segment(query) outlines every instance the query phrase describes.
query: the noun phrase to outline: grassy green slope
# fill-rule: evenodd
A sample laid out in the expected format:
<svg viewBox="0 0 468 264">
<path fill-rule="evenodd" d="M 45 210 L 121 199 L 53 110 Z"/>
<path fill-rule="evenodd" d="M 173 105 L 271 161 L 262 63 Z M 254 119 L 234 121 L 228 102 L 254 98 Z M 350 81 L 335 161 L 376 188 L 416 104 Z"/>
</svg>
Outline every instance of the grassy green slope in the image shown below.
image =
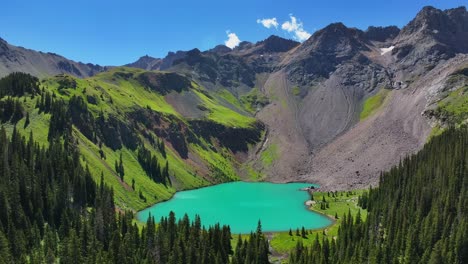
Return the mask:
<svg viewBox="0 0 468 264">
<path fill-rule="evenodd" d="M 136 149 L 130 149 L 124 145 L 118 149 L 113 149 L 105 144 L 100 145 L 106 159 L 101 159 L 99 145 L 96 140 L 91 140 L 77 127 L 73 125 L 73 134 L 82 155 L 82 163 L 87 165 L 97 181 L 103 175 L 106 183 L 114 188 L 117 207 L 124 209 L 140 210 L 157 202 L 168 199 L 179 189 L 189 189 L 226 181 L 239 180 L 238 170 L 241 166 L 232 151 L 216 143 L 217 141 L 194 134 L 191 130 L 189 120 L 176 111 L 174 107 L 166 101 L 164 93 L 147 87 L 140 82 L 139 75 L 146 73 L 144 70 L 120 67 L 86 79 L 80 79 L 65 75 L 42 79 L 40 86 L 43 91 L 52 94 L 55 100 L 63 99 L 66 103 L 74 96 L 83 98 L 89 112 L 95 120 L 101 115 L 107 118 L 112 117 L 129 126 L 135 132 L 139 142 L 155 156 L 162 167 L 169 162 L 169 174 L 172 184 L 166 186 L 149 178 L 138 161 Z M 259 129 L 254 127 L 256 119 L 247 114 L 243 116 L 240 103 L 228 92 L 221 95 L 212 94 L 192 81 L 190 89 L 198 96 L 198 100 L 207 108 L 205 120 L 230 127 L 234 132 L 236 128 Z M 25 111 L 29 113 L 31 123 L 24 128 L 25 118 L 20 119 L 16 124 L 17 129 L 26 136 L 32 131 L 40 144 L 47 144 L 50 114 L 40 113 L 36 106 L 41 97 L 26 95 L 19 98 Z M 151 127 L 145 127 L 140 120 L 135 120 L 134 116 L 139 110 L 152 113 L 160 119 L 161 124 L 151 124 Z M 178 150 L 172 145 L 170 133 L 175 132 L 186 141 L 188 155 L 182 157 Z M 123 182 L 115 171 L 114 165 L 118 158 L 122 155 L 125 173 Z M 148 135 L 164 142 L 167 156 L 164 157 L 158 147 L 148 141 Z M 11 131 L 15 125 L 5 122 L 6 130 Z M 233 107 L 225 107 L 229 103 Z M 231 110 L 237 108 L 241 111 Z"/>
<path fill-rule="evenodd" d="M 428 114 L 436 118 L 440 121 L 432 130 L 428 140 L 435 136 L 439 135 L 450 126 L 457 126 L 468 122 L 468 67 L 464 66 L 451 74 L 445 82 L 445 90 L 446 90 L 435 104 L 433 109 L 428 111 Z"/>
<path fill-rule="evenodd" d="M 367 216 L 367 210 L 364 210 L 358 206 L 358 198 L 363 192 L 364 191 L 360 190 L 349 192 L 337 192 L 338 195 L 334 197 L 328 193 L 320 192 L 313 193 L 315 203 L 311 205 L 310 210 L 323 214 L 327 216 L 335 221 L 332 225 L 324 229 L 316 230 L 310 230 L 306 238 L 302 238 L 301 236 L 296 236 L 296 230 L 292 230 L 293 235 L 291 237 L 288 232 L 282 232 L 274 234 L 270 244 L 274 250 L 280 253 L 288 253 L 295 248 L 298 241 L 301 241 L 304 245 L 311 246 L 317 236 L 321 242 L 323 237 L 330 239 L 335 239 L 338 234 L 338 229 L 342 220 L 343 215 L 349 213 L 350 211 L 354 218 L 359 212 L 363 220 L 365 220 Z M 324 197 L 328 207 L 324 209 L 321 209 L 321 204 Z M 339 215 L 336 220 L 335 215 Z"/>
<path fill-rule="evenodd" d="M 438 102 L 437 110 L 442 117 L 446 119 L 453 123 L 460 123 L 465 121 L 468 117 L 468 86 L 464 86 L 453 91 L 449 93 L 445 98 Z"/>
</svg>

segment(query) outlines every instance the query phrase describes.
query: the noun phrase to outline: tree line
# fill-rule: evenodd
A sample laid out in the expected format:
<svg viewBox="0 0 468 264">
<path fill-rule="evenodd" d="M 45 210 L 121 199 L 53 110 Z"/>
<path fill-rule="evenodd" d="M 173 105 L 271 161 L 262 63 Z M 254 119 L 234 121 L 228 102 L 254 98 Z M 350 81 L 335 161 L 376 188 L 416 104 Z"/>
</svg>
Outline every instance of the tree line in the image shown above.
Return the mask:
<svg viewBox="0 0 468 264">
<path fill-rule="evenodd" d="M 148 176 L 154 181 L 158 183 L 167 184 L 171 183 L 169 176 L 169 164 L 167 160 L 165 166 L 161 166 L 158 161 L 157 157 L 150 152 L 150 150 L 146 149 L 143 143 L 139 148 L 137 158 L 140 164 Z"/>
<path fill-rule="evenodd" d="M 290 253 L 289 263 L 468 263 L 468 127 L 464 126 L 457 129 L 451 128 L 441 135 L 432 139 L 419 153 L 405 158 L 396 166 L 389 171 L 381 174 L 379 187 L 370 190 L 359 199 L 359 204 L 368 210 L 367 221 L 362 221 L 359 215 L 354 218 L 349 214 L 344 216 L 336 239 L 317 240 L 311 247 L 305 247 L 300 244 Z"/>
<path fill-rule="evenodd" d="M 245 241 L 240 237 L 235 250 L 231 246 L 231 233 L 229 227 L 217 225 L 204 228 L 199 217 L 191 220 L 186 216 L 177 221 L 173 212 L 166 218 L 162 218 L 157 226 L 153 217 L 149 217 L 145 226 L 139 227 L 135 221 L 134 213 L 130 211 L 123 211 L 115 206 L 113 190 L 105 184 L 102 174 L 98 184 L 88 168 L 82 164 L 76 140 L 71 133 L 71 119 L 66 102 L 46 93 L 42 93 L 39 105 L 51 115 L 49 133 L 49 145 L 40 145 L 34 139 L 32 131 L 26 139 L 16 128 L 8 135 L 4 127 L 0 127 L 0 263 L 215 263 L 268 263 L 268 242 L 261 230 L 261 224 Z"/>
<path fill-rule="evenodd" d="M 32 132 L 27 140 L 15 128 L 9 138 L 3 126 L 0 131 L 0 263 L 230 263 L 268 263 L 268 243 L 261 231 L 261 226 L 245 240 L 241 239 L 235 251 L 231 248 L 231 233 L 229 227 L 216 225 L 204 229 L 198 216 L 191 222 L 186 216 L 177 222 L 174 213 L 162 219 L 157 227 L 152 216 L 141 230 L 134 221 L 134 214 L 130 212 L 119 212 L 114 204 L 113 190 L 107 187 L 102 176 L 99 185 L 95 182 L 88 168 L 82 166 L 77 148 L 74 144 L 65 144 L 58 140 L 52 140 L 48 148 L 35 143 Z"/>
</svg>

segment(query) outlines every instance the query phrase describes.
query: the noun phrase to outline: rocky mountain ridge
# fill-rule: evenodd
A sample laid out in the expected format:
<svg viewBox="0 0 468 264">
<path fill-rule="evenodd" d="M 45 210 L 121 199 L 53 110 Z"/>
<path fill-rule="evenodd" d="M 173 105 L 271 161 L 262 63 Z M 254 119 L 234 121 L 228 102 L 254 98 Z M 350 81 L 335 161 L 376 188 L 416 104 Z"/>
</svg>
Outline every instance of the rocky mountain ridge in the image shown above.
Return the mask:
<svg viewBox="0 0 468 264">
<path fill-rule="evenodd" d="M 82 78 L 88 77 L 107 70 L 110 67 L 106 67 L 89 63 L 76 62 L 65 58 L 57 54 L 40 52 L 16 46 L 11 45 L 4 40 L 0 38 L 0 77 L 6 76 L 8 74 L 14 72 L 26 72 L 38 77 L 44 77 L 64 73 L 70 74 Z"/>
</svg>

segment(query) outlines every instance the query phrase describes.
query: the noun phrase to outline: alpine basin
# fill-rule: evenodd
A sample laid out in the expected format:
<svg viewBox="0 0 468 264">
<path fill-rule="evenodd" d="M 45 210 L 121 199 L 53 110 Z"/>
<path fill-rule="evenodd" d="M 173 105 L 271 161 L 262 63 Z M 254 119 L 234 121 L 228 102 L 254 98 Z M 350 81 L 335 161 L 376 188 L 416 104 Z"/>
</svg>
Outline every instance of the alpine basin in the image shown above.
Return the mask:
<svg viewBox="0 0 468 264">
<path fill-rule="evenodd" d="M 149 216 L 154 216 L 157 222 L 162 217 L 167 217 L 172 210 L 178 219 L 182 218 L 186 213 L 192 221 L 198 213 L 202 223 L 206 227 L 219 223 L 223 225 L 230 225 L 232 233 L 248 233 L 256 229 L 259 219 L 264 232 L 286 231 L 303 227 L 310 229 L 322 228 L 331 224 L 331 220 L 323 215 L 310 211 L 303 203 L 310 198 L 308 192 L 299 190 L 312 184 L 304 183 L 292 183 L 284 184 L 262 183 L 232 182 L 193 190 L 177 192 L 172 199 L 154 205 L 138 213 L 138 219 L 145 222 Z"/>
</svg>

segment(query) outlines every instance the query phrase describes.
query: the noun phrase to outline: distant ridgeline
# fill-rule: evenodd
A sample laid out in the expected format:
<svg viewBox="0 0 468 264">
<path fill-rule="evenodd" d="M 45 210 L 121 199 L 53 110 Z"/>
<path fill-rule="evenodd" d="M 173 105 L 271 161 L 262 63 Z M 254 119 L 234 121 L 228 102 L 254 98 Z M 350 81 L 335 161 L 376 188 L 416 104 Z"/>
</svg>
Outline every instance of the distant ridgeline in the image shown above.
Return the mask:
<svg viewBox="0 0 468 264">
<path fill-rule="evenodd" d="M 400 165 L 381 175 L 379 187 L 372 189 L 360 198 L 360 205 L 369 211 L 367 219 L 364 223 L 360 218 L 355 219 L 346 214 L 336 239 L 317 241 L 310 249 L 298 244 L 290 256 L 290 263 L 468 263 L 468 127 L 464 126 L 458 129 L 449 129 L 441 135 L 432 139 L 418 154 L 408 157 L 401 161 Z"/>
<path fill-rule="evenodd" d="M 256 232 L 251 234 L 247 240 L 239 239 L 235 251 L 231 246 L 231 233 L 229 227 L 216 225 L 207 229 L 203 227 L 199 218 L 190 220 L 186 217 L 176 223 L 174 214 L 170 214 L 168 218 L 163 218 L 157 228 L 153 217 L 149 218 L 146 225 L 141 228 L 134 222 L 134 214 L 130 211 L 117 210 L 114 204 L 114 189 L 108 186 L 102 174 L 98 185 L 94 179 L 99 179 L 99 175 L 93 175 L 88 166 L 83 164 L 73 129 L 73 109 L 70 104 L 39 89 L 36 79 L 28 75 L 17 74 L 0 81 L 1 107 L 0 115 L 5 125 L 0 128 L 0 263 L 200 263 L 268 263 L 268 243 L 261 231 L 260 222 Z M 30 101 L 26 98 L 13 98 L 25 95 L 37 99 L 32 109 L 50 113 L 50 119 L 46 143 L 42 140 L 36 141 L 32 128 L 27 137 L 23 136 L 15 125 L 8 135 L 5 126 L 16 124 L 19 119 L 29 118 Z M 156 163 L 147 150 L 141 148 L 139 157 L 148 169 L 153 180 L 169 184 L 166 170 L 156 171 Z M 125 174 L 121 159 L 115 165 L 121 177 Z M 31 120 L 22 124 L 22 127 L 34 126 Z M 15 86 L 29 88 L 22 91 Z M 85 112 L 79 118 L 87 118 Z M 74 99 L 77 105 L 81 104 L 78 99 Z M 26 102 L 26 107 L 21 106 Z"/>
</svg>

